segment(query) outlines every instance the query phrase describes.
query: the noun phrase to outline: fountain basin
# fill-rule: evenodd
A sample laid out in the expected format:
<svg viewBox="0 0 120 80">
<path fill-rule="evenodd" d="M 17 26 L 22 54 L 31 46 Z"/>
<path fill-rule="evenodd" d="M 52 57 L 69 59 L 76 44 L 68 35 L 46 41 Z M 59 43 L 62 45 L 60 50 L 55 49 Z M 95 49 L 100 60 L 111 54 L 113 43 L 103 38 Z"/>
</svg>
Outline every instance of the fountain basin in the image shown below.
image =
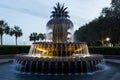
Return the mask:
<svg viewBox="0 0 120 80">
<path fill-rule="evenodd" d="M 90 73 L 101 70 L 101 68 L 96 65 L 100 64 L 104 64 L 103 56 L 101 55 L 95 54 L 97 55 L 92 55 L 84 57 L 80 56 L 76 57 L 73 56 L 69 57 L 37 57 L 22 55 L 16 55 L 15 58 L 14 64 L 16 64 L 15 69 L 19 72 L 31 73 L 46 74 L 67 74 L 72 73 L 70 74 L 79 73 Z"/>
</svg>

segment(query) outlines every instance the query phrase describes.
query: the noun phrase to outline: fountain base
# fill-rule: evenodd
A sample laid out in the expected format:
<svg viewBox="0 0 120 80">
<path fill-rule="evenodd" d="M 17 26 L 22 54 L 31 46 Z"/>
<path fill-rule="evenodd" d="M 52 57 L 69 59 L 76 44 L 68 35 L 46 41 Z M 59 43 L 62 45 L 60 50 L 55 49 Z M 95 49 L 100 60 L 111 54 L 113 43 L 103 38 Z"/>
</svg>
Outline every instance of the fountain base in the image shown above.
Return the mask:
<svg viewBox="0 0 120 80">
<path fill-rule="evenodd" d="M 103 57 L 102 55 L 92 55 L 84 57 L 80 56 L 76 57 L 72 56 L 68 57 L 51 57 L 53 58 L 49 57 L 37 57 L 22 55 L 17 55 L 15 58 L 15 59 L 14 63 L 16 64 L 15 69 L 19 72 L 31 73 L 46 74 L 67 74 L 82 73 L 89 73 L 94 72 L 100 70 L 102 69 L 96 65 L 101 64 L 105 63 L 104 62 Z"/>
</svg>

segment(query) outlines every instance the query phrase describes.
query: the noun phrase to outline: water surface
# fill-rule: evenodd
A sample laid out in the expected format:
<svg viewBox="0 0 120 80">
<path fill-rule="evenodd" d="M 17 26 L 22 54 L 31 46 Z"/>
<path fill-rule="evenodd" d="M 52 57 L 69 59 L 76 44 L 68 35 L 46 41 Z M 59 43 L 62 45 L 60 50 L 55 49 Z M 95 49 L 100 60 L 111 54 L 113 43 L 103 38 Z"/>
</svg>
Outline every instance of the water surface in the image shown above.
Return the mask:
<svg viewBox="0 0 120 80">
<path fill-rule="evenodd" d="M 106 69 L 104 71 L 98 72 L 94 74 L 78 74 L 74 75 L 76 74 L 66 75 L 43 75 L 27 74 L 23 74 L 17 73 L 14 71 L 13 70 L 13 64 L 11 63 L 6 63 L 4 64 L 0 64 L 0 80 L 119 80 L 120 78 L 120 71 L 119 67 L 120 69 L 120 64 L 116 63 L 106 63 L 106 67 L 105 67 Z"/>
</svg>

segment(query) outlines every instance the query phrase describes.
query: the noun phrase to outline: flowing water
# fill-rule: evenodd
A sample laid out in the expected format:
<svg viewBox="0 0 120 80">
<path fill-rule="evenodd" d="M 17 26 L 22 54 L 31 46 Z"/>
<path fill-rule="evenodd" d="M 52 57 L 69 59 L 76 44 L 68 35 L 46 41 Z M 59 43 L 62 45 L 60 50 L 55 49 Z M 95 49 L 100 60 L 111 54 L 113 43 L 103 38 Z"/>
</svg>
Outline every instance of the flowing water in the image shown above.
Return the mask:
<svg viewBox="0 0 120 80">
<path fill-rule="evenodd" d="M 91 74 L 92 73 L 86 74 L 71 74 L 63 75 L 65 74 L 61 75 L 57 75 L 59 74 L 54 75 L 50 75 L 49 73 L 49 75 L 45 75 L 31 74 L 18 73 L 14 71 L 13 70 L 13 64 L 11 63 L 6 63 L 4 64 L 0 64 L 0 80 L 119 80 L 120 78 L 120 68 L 119 70 L 120 66 L 120 63 L 106 63 L 105 70 L 100 72 L 93 73 Z"/>
</svg>

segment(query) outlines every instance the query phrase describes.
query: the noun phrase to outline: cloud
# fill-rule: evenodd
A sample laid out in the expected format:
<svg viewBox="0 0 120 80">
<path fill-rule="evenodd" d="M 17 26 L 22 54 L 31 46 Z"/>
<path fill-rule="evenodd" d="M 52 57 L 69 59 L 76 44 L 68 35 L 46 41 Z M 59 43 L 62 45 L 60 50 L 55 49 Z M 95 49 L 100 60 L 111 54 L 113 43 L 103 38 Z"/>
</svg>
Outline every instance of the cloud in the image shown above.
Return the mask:
<svg viewBox="0 0 120 80">
<path fill-rule="evenodd" d="M 39 17 L 42 18 L 40 17 L 48 18 L 46 16 L 46 12 L 43 11 L 43 14 L 41 10 L 38 10 L 31 7 L 30 9 L 30 7 L 26 7 L 25 9 L 25 7 L 13 6 L 5 4 L 0 3 L 0 8 L 8 9 L 11 10 L 19 12 L 23 14 L 23 13 L 26 14 L 33 16 Z"/>
</svg>

